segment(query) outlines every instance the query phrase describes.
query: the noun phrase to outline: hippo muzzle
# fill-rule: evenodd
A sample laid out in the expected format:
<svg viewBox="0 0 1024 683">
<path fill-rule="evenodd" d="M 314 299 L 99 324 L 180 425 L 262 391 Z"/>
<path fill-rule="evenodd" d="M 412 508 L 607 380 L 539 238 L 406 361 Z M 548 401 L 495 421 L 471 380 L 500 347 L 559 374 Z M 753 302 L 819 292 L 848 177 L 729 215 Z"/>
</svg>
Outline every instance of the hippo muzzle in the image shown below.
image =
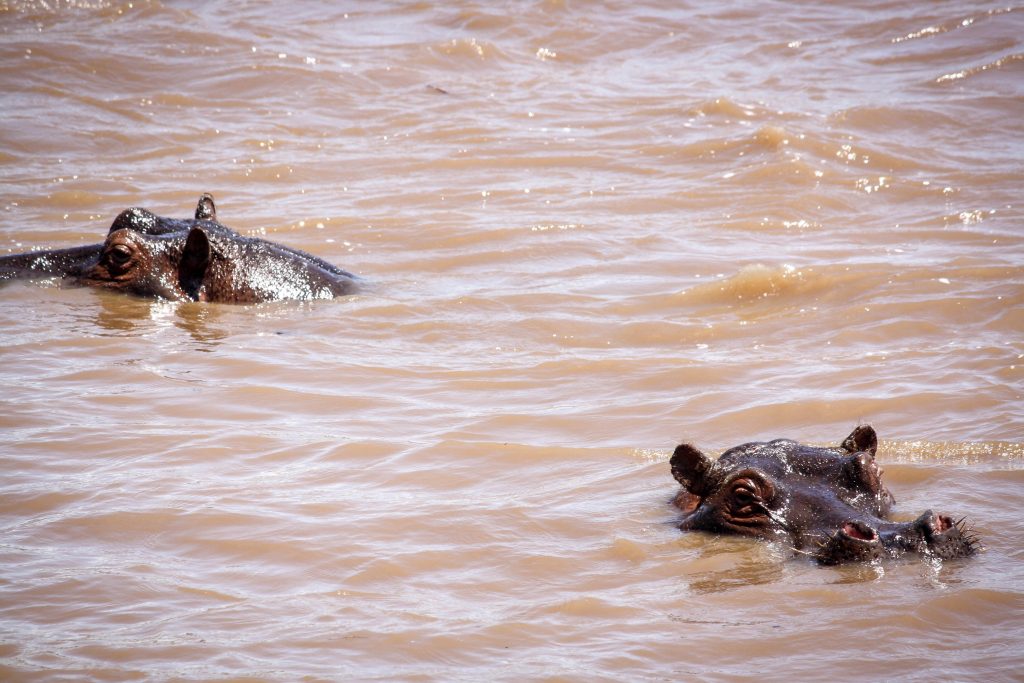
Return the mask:
<svg viewBox="0 0 1024 683">
<path fill-rule="evenodd" d="M 744 444 L 728 450 L 715 462 L 687 443 L 677 447 L 670 462 L 674 477 L 683 487 L 674 502 L 685 514 L 680 528 L 779 539 L 788 542 L 795 551 L 811 556 L 824 565 L 868 561 L 907 554 L 949 559 L 973 555 L 979 542 L 963 522 L 928 511 L 912 522 L 896 522 L 888 519 L 894 499 L 882 481 L 883 469 L 876 463 L 877 437 L 871 426 L 859 426 L 836 448 L 809 447 L 786 439 Z"/>
</svg>

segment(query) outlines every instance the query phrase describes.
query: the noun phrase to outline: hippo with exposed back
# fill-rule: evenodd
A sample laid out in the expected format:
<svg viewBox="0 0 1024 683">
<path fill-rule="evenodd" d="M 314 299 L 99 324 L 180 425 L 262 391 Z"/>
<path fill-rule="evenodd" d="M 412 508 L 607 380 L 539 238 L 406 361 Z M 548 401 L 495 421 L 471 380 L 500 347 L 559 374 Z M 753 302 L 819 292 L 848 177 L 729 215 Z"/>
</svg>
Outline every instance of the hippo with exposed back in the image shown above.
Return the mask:
<svg viewBox="0 0 1024 683">
<path fill-rule="evenodd" d="M 838 447 L 814 447 L 783 439 L 745 444 L 727 450 L 717 461 L 709 458 L 692 445 L 680 444 L 669 460 L 673 476 L 683 487 L 673 502 L 685 514 L 680 528 L 783 540 L 799 552 L 813 556 L 818 562 L 829 565 L 912 553 L 944 559 L 971 556 L 977 549 L 977 540 L 960 521 L 928 511 L 912 522 L 895 522 L 888 519 L 895 500 L 882 482 L 883 471 L 876 461 L 877 435 L 869 425 L 858 426 Z"/>
<path fill-rule="evenodd" d="M 0 280 L 22 277 L 58 276 L 70 279 L 79 284 L 121 291 L 140 296 L 177 301 L 200 301 L 238 303 L 254 303 L 287 299 L 325 299 L 353 293 L 357 279 L 354 275 L 306 252 L 257 238 L 243 236 L 218 222 L 213 197 L 205 193 L 199 200 L 193 219 L 175 219 L 162 217 L 140 208 L 126 209 L 114 219 L 104 243 L 64 249 L 46 250 L 0 257 Z"/>
</svg>

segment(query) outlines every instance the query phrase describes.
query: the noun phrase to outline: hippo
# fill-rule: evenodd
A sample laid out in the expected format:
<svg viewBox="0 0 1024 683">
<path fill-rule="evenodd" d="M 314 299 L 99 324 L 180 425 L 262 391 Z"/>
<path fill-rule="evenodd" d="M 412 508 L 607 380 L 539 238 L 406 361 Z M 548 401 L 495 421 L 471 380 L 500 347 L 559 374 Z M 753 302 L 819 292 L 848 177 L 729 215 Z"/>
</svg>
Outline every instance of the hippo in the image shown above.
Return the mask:
<svg viewBox="0 0 1024 683">
<path fill-rule="evenodd" d="M 790 545 L 796 552 L 812 556 L 819 564 L 828 565 L 913 554 L 948 559 L 974 555 L 979 543 L 962 521 L 928 511 L 910 523 L 889 520 L 894 498 L 882 482 L 883 470 L 875 460 L 878 441 L 873 427 L 866 425 L 856 427 L 837 447 L 815 447 L 785 439 L 748 443 L 729 449 L 714 461 L 688 443 L 678 445 L 670 460 L 671 473 L 683 487 L 672 502 L 685 514 L 679 528 L 780 540 Z"/>
<path fill-rule="evenodd" d="M 104 243 L 0 257 L 0 280 L 22 277 L 56 276 L 70 279 L 77 284 L 121 291 L 135 295 L 177 301 L 252 303 L 289 299 L 325 299 L 353 293 L 356 286 L 356 276 L 306 252 L 257 238 L 243 236 L 217 221 L 216 208 L 211 194 L 202 194 L 193 219 L 175 219 L 158 216 L 142 208 L 131 208 L 121 212 L 112 223 Z"/>
</svg>

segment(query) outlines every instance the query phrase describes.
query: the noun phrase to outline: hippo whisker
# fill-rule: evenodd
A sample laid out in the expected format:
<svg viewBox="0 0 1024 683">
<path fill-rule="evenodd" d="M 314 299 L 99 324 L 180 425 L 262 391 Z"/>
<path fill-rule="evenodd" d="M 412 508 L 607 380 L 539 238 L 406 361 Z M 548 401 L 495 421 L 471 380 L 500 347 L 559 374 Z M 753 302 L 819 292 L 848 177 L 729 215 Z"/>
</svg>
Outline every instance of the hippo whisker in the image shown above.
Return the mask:
<svg viewBox="0 0 1024 683">
<path fill-rule="evenodd" d="M 953 523 L 953 527 L 958 531 L 969 546 L 969 555 L 984 549 L 980 542 L 980 539 L 973 528 L 969 526 L 966 516 L 959 519 Z"/>
</svg>

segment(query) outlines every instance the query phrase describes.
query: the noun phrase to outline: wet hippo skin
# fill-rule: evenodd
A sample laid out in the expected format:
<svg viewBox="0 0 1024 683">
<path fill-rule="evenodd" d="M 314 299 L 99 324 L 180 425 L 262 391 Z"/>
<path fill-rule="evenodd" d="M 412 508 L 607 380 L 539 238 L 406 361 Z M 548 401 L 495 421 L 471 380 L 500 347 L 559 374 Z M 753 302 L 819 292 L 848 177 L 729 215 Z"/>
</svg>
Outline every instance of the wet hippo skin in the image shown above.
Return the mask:
<svg viewBox="0 0 1024 683">
<path fill-rule="evenodd" d="M 121 291 L 135 295 L 176 301 L 183 300 L 235 303 L 252 303 L 288 299 L 325 299 L 353 293 L 357 280 L 354 275 L 306 252 L 257 238 L 243 236 L 217 221 L 216 208 L 211 195 L 205 194 L 200 197 L 193 219 L 175 219 L 162 217 L 140 208 L 126 209 L 114 219 L 104 243 L 64 249 L 46 250 L 0 257 L 0 280 L 49 276 L 68 278 L 78 284 Z"/>
<path fill-rule="evenodd" d="M 898 556 L 909 553 L 946 559 L 973 555 L 978 542 L 960 521 L 928 511 L 912 522 L 893 522 L 889 517 L 894 499 L 882 482 L 883 469 L 876 463 L 877 436 L 871 426 L 858 426 L 838 447 L 814 447 L 783 439 L 745 444 L 729 449 L 714 461 L 690 444 L 679 444 L 670 460 L 672 474 L 683 487 L 673 502 L 684 514 L 681 529 L 735 534 L 780 540 L 823 564 L 872 560 L 885 556 Z"/>
</svg>

